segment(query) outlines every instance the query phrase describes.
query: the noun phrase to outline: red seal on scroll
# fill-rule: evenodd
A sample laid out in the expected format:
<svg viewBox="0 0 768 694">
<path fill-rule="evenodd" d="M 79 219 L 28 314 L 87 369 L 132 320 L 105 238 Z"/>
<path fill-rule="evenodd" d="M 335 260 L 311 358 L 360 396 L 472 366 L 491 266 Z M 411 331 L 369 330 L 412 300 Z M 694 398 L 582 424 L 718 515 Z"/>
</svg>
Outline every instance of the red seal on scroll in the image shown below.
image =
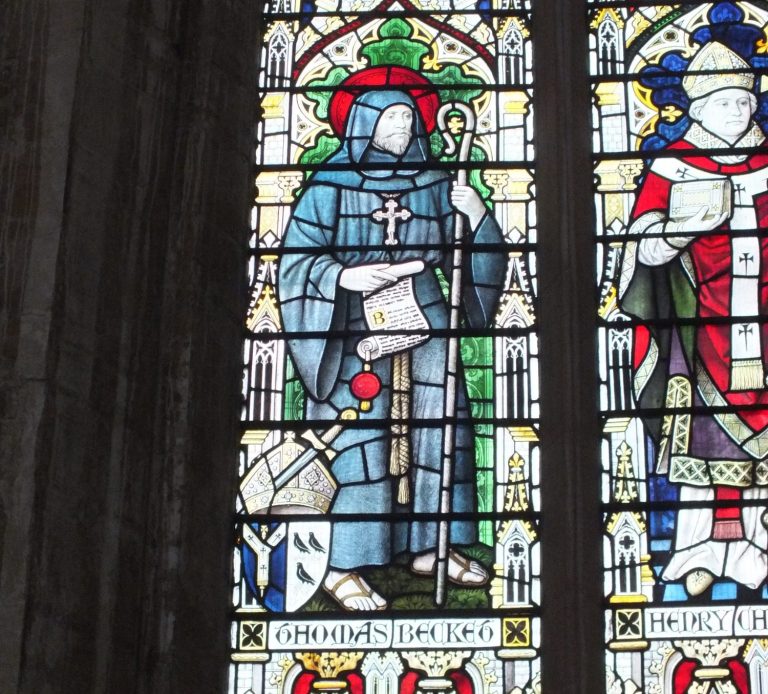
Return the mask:
<svg viewBox="0 0 768 694">
<path fill-rule="evenodd" d="M 352 393 L 357 399 L 365 401 L 371 400 L 377 396 L 381 390 L 381 381 L 377 375 L 369 371 L 365 371 L 355 375 L 351 380 L 350 385 L 350 389 Z"/>
</svg>

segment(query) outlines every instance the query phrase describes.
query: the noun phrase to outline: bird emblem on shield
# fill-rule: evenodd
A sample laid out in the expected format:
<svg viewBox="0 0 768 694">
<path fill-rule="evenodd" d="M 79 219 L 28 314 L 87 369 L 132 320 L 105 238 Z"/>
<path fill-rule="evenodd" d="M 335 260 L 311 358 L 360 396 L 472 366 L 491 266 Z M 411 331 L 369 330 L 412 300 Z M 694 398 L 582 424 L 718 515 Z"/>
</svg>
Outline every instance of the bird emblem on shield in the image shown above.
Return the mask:
<svg viewBox="0 0 768 694">
<path fill-rule="evenodd" d="M 251 592 L 261 606 L 270 611 L 296 612 L 314 596 L 327 572 L 331 534 L 331 524 L 326 514 L 336 491 L 336 483 L 324 463 L 335 455 L 329 444 L 342 429 L 338 424 L 319 436 L 308 430 L 297 441 L 294 432 L 286 432 L 284 440 L 258 458 L 243 477 L 240 486 L 241 499 L 247 513 L 253 516 L 270 515 L 270 520 L 244 522 L 241 531 L 241 546 L 245 580 Z M 302 520 L 273 520 L 278 517 L 302 516 Z"/>
</svg>

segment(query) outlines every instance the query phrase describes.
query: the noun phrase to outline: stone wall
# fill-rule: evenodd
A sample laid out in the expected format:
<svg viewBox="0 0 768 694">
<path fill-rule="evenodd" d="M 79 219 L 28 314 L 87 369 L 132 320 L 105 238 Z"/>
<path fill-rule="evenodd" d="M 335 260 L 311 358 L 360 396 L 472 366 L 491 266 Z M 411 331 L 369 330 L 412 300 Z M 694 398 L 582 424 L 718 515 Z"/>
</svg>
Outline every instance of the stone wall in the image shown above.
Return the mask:
<svg viewBox="0 0 768 694">
<path fill-rule="evenodd" d="M 229 549 L 236 450 L 246 235 L 251 194 L 252 126 L 256 113 L 255 72 L 258 3 L 242 0 L 10 0 L 0 6 L 0 330 L 0 692 L 90 692 L 187 693 L 224 691 L 228 644 Z"/>
</svg>

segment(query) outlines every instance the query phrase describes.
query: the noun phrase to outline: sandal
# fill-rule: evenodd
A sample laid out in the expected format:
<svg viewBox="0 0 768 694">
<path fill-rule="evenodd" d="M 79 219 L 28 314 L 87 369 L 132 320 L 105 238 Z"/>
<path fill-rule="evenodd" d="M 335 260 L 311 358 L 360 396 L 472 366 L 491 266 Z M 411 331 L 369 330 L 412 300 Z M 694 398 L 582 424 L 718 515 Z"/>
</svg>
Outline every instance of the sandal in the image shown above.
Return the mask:
<svg viewBox="0 0 768 694">
<path fill-rule="evenodd" d="M 373 602 L 375 606 L 369 609 L 376 611 L 386 610 L 388 606 L 386 602 L 377 606 L 372 596 L 376 595 L 381 598 L 364 580 L 360 575 L 354 572 L 350 572 L 340 578 L 332 587 L 328 587 L 324 580 L 323 584 L 323 588 L 334 600 L 343 609 L 347 611 L 368 611 L 366 610 L 359 610 L 350 603 L 350 600 L 357 598 L 365 598 Z M 343 588 L 350 582 L 354 585 L 347 589 L 351 591 L 344 594 Z"/>
<path fill-rule="evenodd" d="M 479 587 L 485 585 L 488 581 L 490 577 L 486 569 L 478 562 L 465 557 L 454 550 L 450 550 L 448 557 L 448 580 L 455 585 L 466 587 Z M 417 569 L 412 563 L 410 569 L 413 574 L 420 576 L 431 576 L 435 575 L 436 557 L 430 570 Z M 478 581 L 468 581 L 464 579 L 467 574 L 472 574 L 482 578 Z"/>
</svg>

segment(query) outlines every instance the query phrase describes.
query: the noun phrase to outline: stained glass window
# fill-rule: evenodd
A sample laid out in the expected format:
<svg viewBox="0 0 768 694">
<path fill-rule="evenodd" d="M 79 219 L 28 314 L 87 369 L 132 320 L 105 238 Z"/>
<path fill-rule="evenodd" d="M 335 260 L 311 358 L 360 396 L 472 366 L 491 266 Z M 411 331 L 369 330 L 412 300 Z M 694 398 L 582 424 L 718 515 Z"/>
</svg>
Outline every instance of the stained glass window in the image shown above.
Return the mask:
<svg viewBox="0 0 768 694">
<path fill-rule="evenodd" d="M 768 692 L 768 612 L 766 608 L 768 467 L 766 285 L 767 244 L 765 239 L 768 160 L 765 141 L 768 4 L 761 2 L 720 2 L 677 4 L 591 3 L 590 8 L 596 232 L 599 278 L 600 403 L 604 417 L 602 444 L 607 660 L 610 692 Z"/>
<path fill-rule="evenodd" d="M 536 306 L 536 227 L 530 1 L 522 0 L 411 2 L 275 0 L 265 5 L 259 89 L 263 114 L 257 126 L 255 199 L 249 265 L 250 297 L 244 354 L 243 425 L 234 563 L 231 692 L 282 694 L 324 690 L 397 694 L 424 691 L 495 693 L 538 691 L 540 667 L 539 378 Z"/>
</svg>

